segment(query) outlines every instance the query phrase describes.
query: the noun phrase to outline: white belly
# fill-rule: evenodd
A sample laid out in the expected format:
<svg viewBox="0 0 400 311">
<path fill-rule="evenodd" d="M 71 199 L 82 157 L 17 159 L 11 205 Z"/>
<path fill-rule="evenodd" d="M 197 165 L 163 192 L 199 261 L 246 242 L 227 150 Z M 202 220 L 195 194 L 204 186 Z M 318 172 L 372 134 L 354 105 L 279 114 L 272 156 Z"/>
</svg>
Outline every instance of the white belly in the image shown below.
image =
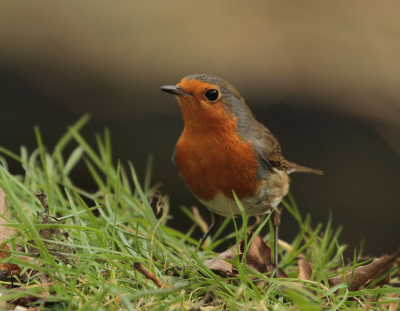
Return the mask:
<svg viewBox="0 0 400 311">
<path fill-rule="evenodd" d="M 240 200 L 245 212 L 249 216 L 253 216 L 265 214 L 270 212 L 278 206 L 283 197 L 287 194 L 289 187 L 289 182 L 287 173 L 281 170 L 275 170 L 275 173 L 271 174 L 267 180 L 265 180 L 259 188 L 258 193 L 253 197 L 247 198 Z M 217 214 L 227 217 L 240 214 L 240 210 L 235 200 L 227 198 L 220 192 L 213 200 L 207 201 L 199 199 L 201 203 L 205 205 L 209 209 Z"/>
</svg>

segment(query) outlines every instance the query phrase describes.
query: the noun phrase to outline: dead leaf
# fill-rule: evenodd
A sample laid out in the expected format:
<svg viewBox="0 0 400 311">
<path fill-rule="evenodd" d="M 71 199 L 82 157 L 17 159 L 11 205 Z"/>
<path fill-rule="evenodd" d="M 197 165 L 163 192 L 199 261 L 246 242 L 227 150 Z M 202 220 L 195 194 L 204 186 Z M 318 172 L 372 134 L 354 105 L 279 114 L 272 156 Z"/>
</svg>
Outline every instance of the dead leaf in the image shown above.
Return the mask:
<svg viewBox="0 0 400 311">
<path fill-rule="evenodd" d="M 307 262 L 303 257 L 305 256 L 301 253 L 296 257 L 299 258 L 298 261 L 299 272 L 297 278 L 297 279 L 304 280 L 309 280 L 311 279 L 312 271 L 312 267 L 308 260 Z M 306 287 L 300 282 L 292 282 L 292 284 L 304 288 Z"/>
<path fill-rule="evenodd" d="M 246 257 L 246 262 L 248 266 L 252 268 L 261 273 L 271 272 L 272 273 L 275 268 L 274 264 L 272 262 L 272 256 L 271 258 L 272 251 L 270 247 L 265 243 L 261 236 L 257 235 L 255 238 L 249 248 Z M 278 274 L 279 278 L 288 278 L 288 277 L 280 268 Z M 240 242 L 239 246 L 241 254 L 243 254 L 245 245 L 244 241 Z M 248 243 L 253 235 L 252 231 L 248 235 Z"/>
<path fill-rule="evenodd" d="M 370 284 L 390 269 L 394 265 L 396 258 L 400 253 L 400 248 L 396 253 L 390 256 L 386 255 L 379 258 L 375 258 L 370 264 L 363 266 L 355 267 L 353 280 L 349 287 L 349 291 L 355 291 Z M 344 279 L 343 274 L 335 277 L 328 279 L 328 282 L 331 287 L 344 283 Z M 346 274 L 346 279 L 348 282 L 351 280 L 352 272 L 350 269 Z M 390 276 L 378 283 L 381 284 L 387 284 L 390 280 Z"/>
<path fill-rule="evenodd" d="M 272 261 L 271 254 L 272 252 L 270 248 L 263 240 L 261 236 L 256 236 L 248 249 L 246 256 L 246 265 L 251 268 L 261 273 L 269 273 L 271 274 L 275 267 Z M 237 252 L 237 245 L 234 245 L 232 248 L 220 254 L 215 258 L 207 261 L 203 263 L 213 271 L 221 272 L 230 276 L 238 276 L 238 269 L 223 259 L 235 260 Z M 244 251 L 245 244 L 243 239 L 239 244 L 239 257 L 241 261 Z M 279 278 L 288 278 L 288 276 L 279 268 Z M 248 232 L 248 244 L 253 235 L 253 232 Z"/>
<path fill-rule="evenodd" d="M 307 260 L 303 259 L 299 259 L 298 261 L 299 271 L 297 278 L 303 280 L 310 280 L 311 278 L 312 273 L 312 269 L 311 265 Z"/>
<path fill-rule="evenodd" d="M 386 266 L 377 273 L 371 278 L 362 286 L 359 288 L 361 289 L 365 288 L 371 284 L 375 281 L 386 272 L 393 266 L 394 262 L 391 265 L 387 266 Z M 374 286 L 378 286 L 388 284 L 390 284 L 391 279 L 391 275 L 389 274 L 387 274 L 384 278 L 375 284 L 374 285 Z"/>
<path fill-rule="evenodd" d="M 231 249 L 219 254 L 216 258 L 209 260 L 205 261 L 205 266 L 206 266 L 212 270 L 217 272 L 221 272 L 224 274 L 232 274 L 232 265 L 223 259 L 234 260 L 233 252 L 232 249 Z M 236 249 L 236 244 L 235 247 L 232 247 Z"/>
</svg>

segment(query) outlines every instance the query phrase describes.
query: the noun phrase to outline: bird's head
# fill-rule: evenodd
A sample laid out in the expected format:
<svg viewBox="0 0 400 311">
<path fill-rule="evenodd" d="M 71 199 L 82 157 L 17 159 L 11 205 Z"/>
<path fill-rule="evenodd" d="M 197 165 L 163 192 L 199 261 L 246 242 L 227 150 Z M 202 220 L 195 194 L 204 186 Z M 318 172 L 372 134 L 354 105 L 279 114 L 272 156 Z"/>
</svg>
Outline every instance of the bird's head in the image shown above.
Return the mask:
<svg viewBox="0 0 400 311">
<path fill-rule="evenodd" d="M 185 124 L 185 126 L 206 125 L 211 126 L 222 125 L 227 122 L 237 119 L 243 114 L 251 114 L 239 92 L 230 84 L 224 80 L 215 76 L 202 74 L 190 75 L 184 78 L 176 85 L 169 85 L 161 87 L 161 90 L 176 96 L 180 105 Z"/>
</svg>

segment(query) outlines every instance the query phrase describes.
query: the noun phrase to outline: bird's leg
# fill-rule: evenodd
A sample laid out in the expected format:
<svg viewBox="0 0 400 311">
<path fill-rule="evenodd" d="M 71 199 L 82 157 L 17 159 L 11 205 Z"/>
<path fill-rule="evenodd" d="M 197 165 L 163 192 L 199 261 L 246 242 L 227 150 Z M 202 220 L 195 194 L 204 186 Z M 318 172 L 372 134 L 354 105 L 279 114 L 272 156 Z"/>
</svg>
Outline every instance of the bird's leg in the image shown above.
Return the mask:
<svg viewBox="0 0 400 311">
<path fill-rule="evenodd" d="M 200 249 L 207 238 L 218 225 L 222 220 L 222 216 L 214 213 L 215 212 L 211 212 L 212 220 L 212 222 L 206 233 L 204 234 L 200 243 L 199 249 Z"/>
<path fill-rule="evenodd" d="M 204 243 L 207 238 L 211 233 L 218 225 L 222 220 L 222 216 L 214 213 L 215 212 L 211 212 L 212 220 L 212 222 L 206 233 L 203 236 L 201 240 L 200 245 L 198 249 L 200 249 Z M 188 265 L 186 262 L 185 269 L 187 269 Z M 192 256 L 188 259 L 190 260 L 192 257 Z"/>
<path fill-rule="evenodd" d="M 275 208 L 272 215 L 272 219 L 274 228 L 274 253 L 275 261 L 274 259 L 275 267 L 275 271 L 274 278 L 278 278 L 279 277 L 278 258 L 278 235 L 280 220 L 280 212 L 276 209 Z"/>
</svg>

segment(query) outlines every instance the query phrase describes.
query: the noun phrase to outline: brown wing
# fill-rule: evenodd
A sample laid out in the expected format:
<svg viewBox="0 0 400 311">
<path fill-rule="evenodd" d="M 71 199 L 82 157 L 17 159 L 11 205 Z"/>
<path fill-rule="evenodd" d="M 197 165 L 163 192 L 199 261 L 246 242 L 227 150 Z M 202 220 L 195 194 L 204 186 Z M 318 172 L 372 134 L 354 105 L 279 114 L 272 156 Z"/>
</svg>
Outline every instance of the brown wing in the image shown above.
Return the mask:
<svg viewBox="0 0 400 311">
<path fill-rule="evenodd" d="M 258 144 L 260 147 L 261 154 L 264 159 L 271 165 L 277 169 L 284 170 L 288 173 L 297 172 L 303 172 L 316 173 L 322 175 L 323 173 L 322 171 L 313 169 L 298 165 L 294 163 L 288 161 L 282 156 L 281 152 L 281 148 L 279 142 L 267 128 L 260 124 L 260 127 L 258 131 Z"/>
<path fill-rule="evenodd" d="M 259 140 L 260 146 L 262 146 L 262 155 L 272 166 L 277 168 L 279 169 L 283 169 L 283 163 L 284 159 L 281 153 L 281 149 L 280 145 L 278 141 L 268 129 L 263 126 L 261 134 Z"/>
</svg>

